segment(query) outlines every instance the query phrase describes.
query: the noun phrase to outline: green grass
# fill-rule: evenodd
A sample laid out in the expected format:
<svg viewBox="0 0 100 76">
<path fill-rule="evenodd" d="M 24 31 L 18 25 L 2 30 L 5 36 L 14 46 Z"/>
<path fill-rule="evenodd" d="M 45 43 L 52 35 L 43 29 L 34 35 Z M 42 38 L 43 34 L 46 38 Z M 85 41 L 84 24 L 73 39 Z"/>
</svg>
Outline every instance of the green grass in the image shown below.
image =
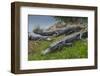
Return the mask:
<svg viewBox="0 0 100 76">
<path fill-rule="evenodd" d="M 31 50 L 29 54 L 28 55 L 28 60 L 46 60 L 61 59 L 74 59 L 78 58 L 76 59 L 81 58 L 87 58 L 88 55 L 87 48 L 88 50 L 87 45 L 87 41 L 86 40 L 84 41 L 85 40 L 80 40 L 76 41 L 71 45 L 73 46 L 64 46 L 59 49 L 55 50 L 55 52 L 52 52 L 45 55 L 42 55 L 41 52 L 47 48 L 48 48 L 51 43 L 64 37 L 62 36 L 60 37 L 53 38 L 53 40 L 51 41 L 43 41 L 45 40 L 39 41 L 29 41 L 29 43 L 31 46 L 32 47 L 29 46 L 29 50 Z"/>
</svg>

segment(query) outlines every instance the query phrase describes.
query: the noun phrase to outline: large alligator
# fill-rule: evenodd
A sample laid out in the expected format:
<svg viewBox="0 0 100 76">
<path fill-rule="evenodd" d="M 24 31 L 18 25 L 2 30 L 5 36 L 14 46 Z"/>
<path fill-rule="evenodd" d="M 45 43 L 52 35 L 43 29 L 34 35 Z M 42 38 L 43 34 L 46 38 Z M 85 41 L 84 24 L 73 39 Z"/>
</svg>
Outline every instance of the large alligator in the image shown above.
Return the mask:
<svg viewBox="0 0 100 76">
<path fill-rule="evenodd" d="M 72 26 L 74 27 L 69 27 L 63 28 L 59 30 L 52 31 L 44 32 L 34 32 L 34 33 L 44 36 L 57 36 L 65 34 L 69 35 L 70 34 L 76 32 L 78 32 L 84 28 L 83 26 Z"/>
<path fill-rule="evenodd" d="M 71 45 L 73 41 L 81 39 L 84 34 L 86 34 L 86 30 L 85 32 L 75 32 L 75 33 L 68 36 L 67 36 L 59 41 L 57 42 L 55 42 L 48 47 L 50 48 L 45 49 L 47 50 L 42 51 L 43 56 L 44 55 L 50 52 L 54 51 L 59 48 L 65 45 Z"/>
<path fill-rule="evenodd" d="M 67 35 L 71 34 L 75 32 L 79 32 L 81 30 L 85 28 L 81 26 L 74 26 L 72 27 L 62 28 L 59 30 L 52 31 L 46 32 L 36 32 L 32 33 L 28 36 L 29 40 L 46 40 L 50 39 L 50 36 L 56 36 L 65 35 L 63 34 Z"/>
</svg>

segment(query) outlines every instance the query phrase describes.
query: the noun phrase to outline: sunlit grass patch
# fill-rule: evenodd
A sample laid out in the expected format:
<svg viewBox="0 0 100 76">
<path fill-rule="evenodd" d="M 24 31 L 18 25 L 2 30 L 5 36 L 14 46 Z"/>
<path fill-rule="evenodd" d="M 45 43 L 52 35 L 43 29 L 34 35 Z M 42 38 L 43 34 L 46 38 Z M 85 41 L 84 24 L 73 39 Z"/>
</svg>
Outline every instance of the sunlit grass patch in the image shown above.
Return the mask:
<svg viewBox="0 0 100 76">
<path fill-rule="evenodd" d="M 34 50 L 35 47 L 35 51 L 36 49 L 35 53 L 30 53 L 28 56 L 28 60 L 46 60 L 61 59 L 74 59 L 78 58 L 76 59 L 81 58 L 87 58 L 88 56 L 88 50 L 87 52 L 88 48 L 87 47 L 88 45 L 86 39 L 85 41 L 81 40 L 77 40 L 79 41 L 75 41 L 72 45 L 73 46 L 64 46 L 59 49 L 55 50 L 55 52 L 52 52 L 45 55 L 42 55 L 41 52 L 47 48 L 48 48 L 48 46 L 53 42 L 47 41 L 41 41 L 37 42 L 38 44 L 38 46 L 32 46 L 34 47 L 33 50 Z"/>
</svg>

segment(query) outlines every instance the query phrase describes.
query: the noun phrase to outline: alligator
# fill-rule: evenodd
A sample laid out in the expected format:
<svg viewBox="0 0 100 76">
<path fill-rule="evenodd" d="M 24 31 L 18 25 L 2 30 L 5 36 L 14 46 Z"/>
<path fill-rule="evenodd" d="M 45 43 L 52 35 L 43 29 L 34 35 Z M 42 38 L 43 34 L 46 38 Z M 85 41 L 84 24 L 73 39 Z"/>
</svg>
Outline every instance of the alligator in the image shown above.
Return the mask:
<svg viewBox="0 0 100 76">
<path fill-rule="evenodd" d="M 34 33 L 44 36 L 55 36 L 64 35 L 62 34 L 68 35 L 75 32 L 78 32 L 84 28 L 83 26 L 72 26 L 74 27 L 69 27 L 61 28 L 60 30 L 50 31 L 45 32 L 41 32 L 37 31 L 39 32 L 34 32 Z"/>
<path fill-rule="evenodd" d="M 87 31 L 83 32 L 79 31 L 81 32 L 76 32 L 72 34 L 67 36 L 59 41 L 53 43 L 48 47 L 50 48 L 45 49 L 47 50 L 42 51 L 42 55 L 45 55 L 56 50 L 57 49 L 65 45 L 67 46 L 72 45 L 72 42 L 76 40 L 82 39 L 82 37 L 86 32 Z"/>
</svg>

